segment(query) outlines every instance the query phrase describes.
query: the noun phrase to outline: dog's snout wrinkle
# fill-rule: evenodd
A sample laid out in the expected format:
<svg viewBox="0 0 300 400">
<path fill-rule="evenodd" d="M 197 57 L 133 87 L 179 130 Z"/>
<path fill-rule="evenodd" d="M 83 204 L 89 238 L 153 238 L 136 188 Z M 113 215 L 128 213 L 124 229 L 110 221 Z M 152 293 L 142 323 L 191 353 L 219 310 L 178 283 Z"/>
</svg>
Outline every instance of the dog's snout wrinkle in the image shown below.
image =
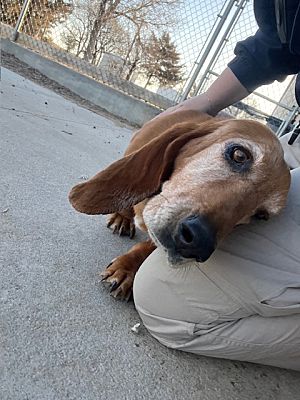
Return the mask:
<svg viewBox="0 0 300 400">
<path fill-rule="evenodd" d="M 216 230 L 210 222 L 207 217 L 193 215 L 188 217 L 187 217 L 180 221 L 175 237 L 175 243 L 177 252 L 181 254 L 185 258 L 193 258 L 200 262 L 203 262 L 207 260 L 213 252 L 216 246 Z"/>
</svg>

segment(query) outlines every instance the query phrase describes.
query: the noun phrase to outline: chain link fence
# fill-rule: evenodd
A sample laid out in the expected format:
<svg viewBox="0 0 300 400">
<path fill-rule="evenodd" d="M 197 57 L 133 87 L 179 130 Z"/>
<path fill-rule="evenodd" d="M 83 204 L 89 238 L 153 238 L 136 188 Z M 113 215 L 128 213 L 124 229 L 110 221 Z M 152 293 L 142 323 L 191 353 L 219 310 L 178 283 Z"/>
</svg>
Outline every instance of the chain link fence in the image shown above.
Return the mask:
<svg viewBox="0 0 300 400">
<path fill-rule="evenodd" d="M 241 118 L 245 117 L 265 121 L 274 131 L 278 131 L 279 135 L 283 133 L 283 127 L 286 127 L 285 121 L 289 120 L 288 124 L 292 123 L 296 113 L 294 107 L 296 103 L 294 92 L 294 77 L 287 77 L 284 82 L 278 82 L 276 81 L 272 84 L 261 87 L 247 98 L 229 109 L 230 113 L 237 117 Z M 253 4 L 247 0 L 242 0 L 238 1 L 232 1 L 231 8 L 227 19 L 226 24 L 220 34 L 221 38 L 219 44 L 213 49 L 211 58 L 200 71 L 195 82 L 196 89 L 194 93 L 205 91 L 222 72 L 233 57 L 235 47 L 236 43 L 254 34 L 257 29 L 257 25 L 255 19 L 253 11 Z"/>
<path fill-rule="evenodd" d="M 218 0 L 214 2 L 181 0 L 1 0 L 1 36 L 8 38 L 50 59 L 63 64 L 98 81 L 151 104 L 161 109 L 165 109 L 188 97 L 204 91 L 222 71 L 233 57 L 233 52 L 236 42 L 244 39 L 254 33 L 257 27 L 253 12 L 253 3 L 247 0 Z M 283 82 L 262 87 L 243 102 L 231 107 L 230 112 L 237 116 L 263 120 L 280 133 L 292 122 L 296 112 L 293 107 L 296 103 L 293 92 L 293 77 L 289 77 Z"/>
</svg>

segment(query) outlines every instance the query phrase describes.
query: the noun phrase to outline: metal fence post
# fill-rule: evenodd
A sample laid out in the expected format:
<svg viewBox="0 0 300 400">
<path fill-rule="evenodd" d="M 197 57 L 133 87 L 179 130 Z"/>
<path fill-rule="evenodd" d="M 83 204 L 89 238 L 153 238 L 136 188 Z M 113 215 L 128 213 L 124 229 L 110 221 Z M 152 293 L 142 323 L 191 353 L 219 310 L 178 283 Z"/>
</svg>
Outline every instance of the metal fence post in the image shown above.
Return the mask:
<svg viewBox="0 0 300 400">
<path fill-rule="evenodd" d="M 248 1 L 249 0 L 241 0 L 239 4 L 236 5 L 236 9 L 227 27 L 223 34 L 221 39 L 208 64 L 206 67 L 202 77 L 201 78 L 196 89 L 196 94 L 198 94 L 207 78 L 207 74 L 209 74 L 211 68 L 214 64 L 220 52 L 228 40 L 228 36 L 230 36 L 231 31 L 234 27 L 238 20 L 244 8 Z"/>
<path fill-rule="evenodd" d="M 18 37 L 19 32 L 24 22 L 24 20 L 28 10 L 28 8 L 31 2 L 31 0 L 25 0 L 22 7 L 20 14 L 17 21 L 16 25 L 12 34 L 12 41 L 16 41 Z"/>
<path fill-rule="evenodd" d="M 223 13 L 223 15 L 219 15 L 217 16 L 221 19 L 217 25 L 210 39 L 207 44 L 204 52 L 201 58 L 197 64 L 198 64 L 191 78 L 180 99 L 180 101 L 184 101 L 187 97 L 191 90 L 193 85 L 197 78 L 201 69 L 207 58 L 216 40 L 222 29 L 233 6 L 238 0 L 230 0 Z"/>
<path fill-rule="evenodd" d="M 285 132 L 289 125 L 294 119 L 300 111 L 300 109 L 298 106 L 294 106 L 285 120 L 283 121 L 282 122 L 276 133 L 276 136 L 281 137 Z"/>
</svg>

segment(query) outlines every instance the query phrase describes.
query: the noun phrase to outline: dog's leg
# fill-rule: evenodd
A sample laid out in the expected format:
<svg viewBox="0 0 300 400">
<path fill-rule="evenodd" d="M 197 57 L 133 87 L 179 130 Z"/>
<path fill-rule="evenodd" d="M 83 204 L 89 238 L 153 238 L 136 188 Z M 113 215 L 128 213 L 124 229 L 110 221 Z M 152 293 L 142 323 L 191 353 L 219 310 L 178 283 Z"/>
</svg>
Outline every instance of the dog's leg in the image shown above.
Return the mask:
<svg viewBox="0 0 300 400">
<path fill-rule="evenodd" d="M 119 212 L 113 213 L 114 214 L 109 214 L 107 220 L 107 227 L 112 229 L 114 233 L 118 232 L 119 236 L 128 236 L 132 239 L 135 235 L 134 212 L 133 208 L 128 208 L 130 209 L 125 209 Z"/>
<path fill-rule="evenodd" d="M 145 259 L 157 248 L 151 240 L 146 240 L 148 241 L 141 242 L 132 247 L 127 253 L 114 259 L 100 275 L 102 276 L 102 281 L 110 283 L 110 291 L 112 296 L 119 299 L 125 299 L 127 300 L 131 297 L 134 278 L 137 271 Z"/>
</svg>

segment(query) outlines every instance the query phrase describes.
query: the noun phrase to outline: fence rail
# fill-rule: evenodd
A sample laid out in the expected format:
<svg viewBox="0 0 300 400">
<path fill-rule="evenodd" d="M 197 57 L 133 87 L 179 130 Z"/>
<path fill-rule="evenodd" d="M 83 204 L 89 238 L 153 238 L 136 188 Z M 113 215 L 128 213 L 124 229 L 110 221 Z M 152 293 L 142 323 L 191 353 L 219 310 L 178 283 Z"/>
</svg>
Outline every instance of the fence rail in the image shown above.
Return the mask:
<svg viewBox="0 0 300 400">
<path fill-rule="evenodd" d="M 1 36 L 8 38 L 44 56 L 70 67 L 79 72 L 129 95 L 149 103 L 161 109 L 165 109 L 188 97 L 204 91 L 216 78 L 232 58 L 235 44 L 254 33 L 257 28 L 253 12 L 253 4 L 248 0 L 218 0 L 210 4 L 204 1 L 192 2 L 184 0 L 15 0 L 1 0 Z M 293 91 L 294 77 L 289 77 L 281 85 L 277 82 L 261 88 L 241 102 L 229 108 L 235 116 L 265 120 L 279 136 L 293 123 L 298 112 Z"/>
<path fill-rule="evenodd" d="M 59 48 L 54 47 L 46 42 L 42 43 L 38 40 L 20 32 L 18 35 L 18 43 L 44 56 L 67 66 L 71 67 L 75 70 L 100 82 L 114 87 L 114 88 L 134 97 L 147 102 L 161 109 L 165 109 L 174 105 L 174 102 L 162 96 L 147 90 L 129 81 L 124 80 L 120 76 L 113 74 L 108 70 L 102 70 L 86 61 L 79 58 Z M 14 30 L 8 26 L 1 24 L 2 36 L 8 38 L 14 36 Z"/>
</svg>

